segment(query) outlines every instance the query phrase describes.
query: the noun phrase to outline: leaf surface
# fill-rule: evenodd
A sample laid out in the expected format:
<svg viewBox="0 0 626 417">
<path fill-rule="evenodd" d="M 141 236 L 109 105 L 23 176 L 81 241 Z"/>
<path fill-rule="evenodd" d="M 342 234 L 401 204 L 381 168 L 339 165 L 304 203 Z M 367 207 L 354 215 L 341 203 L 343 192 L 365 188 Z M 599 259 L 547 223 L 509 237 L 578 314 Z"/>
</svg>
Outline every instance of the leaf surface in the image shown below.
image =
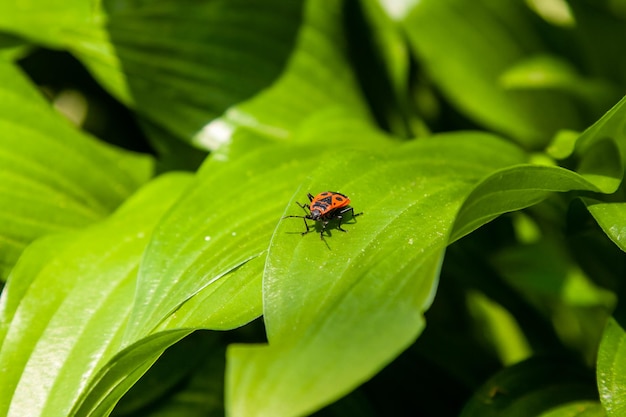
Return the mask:
<svg viewBox="0 0 626 417">
<path fill-rule="evenodd" d="M 0 279 L 5 278 L 25 246 L 38 237 L 51 233 L 83 227 L 106 216 L 152 175 L 152 158 L 122 150 L 99 142 L 75 129 L 59 115 L 55 113 L 34 88 L 12 64 L 0 61 L 0 78 L 4 81 L 0 88 L 0 207 Z"/>
<path fill-rule="evenodd" d="M 288 416 L 305 414 L 343 395 L 372 375 L 416 339 L 424 326 L 423 313 L 432 301 L 448 233 L 457 210 L 474 183 L 494 169 L 523 161 L 524 153 L 492 136 L 478 133 L 459 133 L 438 137 L 395 148 L 384 154 L 372 154 L 365 152 L 342 152 L 342 158 L 325 158 L 326 163 L 310 175 L 298 190 L 284 214 L 299 214 L 303 212 L 292 201 L 302 199 L 308 190 L 314 194 L 326 190 L 337 190 L 349 196 L 356 211 L 365 213 L 344 226 L 350 232 L 342 233 L 334 227 L 322 242 L 317 232 L 299 236 L 304 226 L 298 219 L 285 219 L 279 225 L 272 240 L 264 276 L 264 315 L 270 346 L 233 346 L 229 351 L 227 370 L 227 407 L 231 416 L 279 415 Z"/>
<path fill-rule="evenodd" d="M 611 318 L 608 322 L 604 332 L 598 353 L 597 364 L 597 378 L 601 401 L 609 417 L 615 417 L 623 415 L 626 411 L 626 364 L 626 333 L 622 325 L 618 320 Z"/>
<path fill-rule="evenodd" d="M 24 254 L 10 277 L 0 300 L 1 334 L 0 361 L 3 377 L 0 381 L 0 413 L 9 416 L 70 415 L 70 411 L 78 402 L 90 380 L 124 347 L 121 339 L 135 291 L 138 264 L 153 227 L 191 178 L 188 174 L 171 174 L 160 178 L 138 192 L 111 217 L 84 230 L 67 235 L 58 235 L 38 242 Z M 134 364 L 132 360 L 123 369 L 122 380 L 134 381 L 144 372 L 132 373 L 132 365 L 140 367 L 151 363 L 148 359 Z M 143 341 L 144 354 L 154 361 L 161 352 L 152 345 Z M 169 343 L 182 338 L 180 331 Z M 109 395 L 112 387 L 108 386 L 103 394 Z M 113 386 L 121 382 L 113 378 Z M 169 345 L 160 344 L 161 351 Z"/>
</svg>

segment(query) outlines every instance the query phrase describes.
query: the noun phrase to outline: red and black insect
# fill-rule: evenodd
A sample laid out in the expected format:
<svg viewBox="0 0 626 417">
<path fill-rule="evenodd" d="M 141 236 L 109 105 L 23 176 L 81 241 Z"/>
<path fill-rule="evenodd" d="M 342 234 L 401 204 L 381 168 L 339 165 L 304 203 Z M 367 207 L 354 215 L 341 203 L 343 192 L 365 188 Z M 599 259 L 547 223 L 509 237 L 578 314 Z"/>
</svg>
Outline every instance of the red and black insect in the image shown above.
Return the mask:
<svg viewBox="0 0 626 417">
<path fill-rule="evenodd" d="M 306 227 L 306 231 L 301 233 L 304 235 L 310 232 L 310 227 L 306 220 L 309 219 L 317 222 L 321 222 L 322 226 L 320 234 L 321 239 L 324 239 L 323 234 L 329 222 L 335 219 L 338 219 L 337 229 L 343 232 L 347 231 L 340 226 L 344 217 L 349 211 L 353 218 L 363 214 L 362 212 L 355 214 L 353 209 L 350 205 L 350 199 L 345 195 L 337 192 L 327 191 L 314 196 L 308 192 L 307 196 L 310 201 L 308 205 L 296 202 L 307 214 L 302 216 L 289 215 L 282 218 L 302 218 Z"/>
</svg>

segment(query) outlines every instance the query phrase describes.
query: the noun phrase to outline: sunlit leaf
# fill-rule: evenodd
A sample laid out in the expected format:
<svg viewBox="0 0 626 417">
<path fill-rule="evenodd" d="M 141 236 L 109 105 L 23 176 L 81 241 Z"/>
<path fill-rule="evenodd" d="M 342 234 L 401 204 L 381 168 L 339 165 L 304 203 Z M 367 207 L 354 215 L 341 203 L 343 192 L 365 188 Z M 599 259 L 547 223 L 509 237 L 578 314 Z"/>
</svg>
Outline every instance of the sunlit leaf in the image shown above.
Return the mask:
<svg viewBox="0 0 626 417">
<path fill-rule="evenodd" d="M 108 219 L 79 232 L 51 237 L 37 243 L 24 254 L 10 277 L 0 300 L 0 326 L 3 338 L 0 351 L 0 367 L 3 371 L 3 377 L 0 381 L 0 414 L 9 416 L 70 415 L 70 410 L 77 405 L 89 380 L 95 377 L 112 358 L 124 347 L 121 337 L 135 293 L 136 275 L 139 261 L 155 224 L 189 182 L 190 174 L 174 174 L 162 177 L 141 190 Z M 138 360 L 143 347 L 145 357 L 155 360 L 164 349 L 184 335 L 184 331 L 177 334 L 165 334 L 160 340 L 167 339 L 167 343 L 156 346 L 144 341 L 132 353 L 128 362 L 95 401 L 85 407 L 95 407 L 118 385 L 126 385 L 126 391 L 151 362 Z M 114 375 L 110 373 L 95 379 L 101 383 Z M 141 371 L 132 373 L 136 367 Z"/>
<path fill-rule="evenodd" d="M 525 208 L 544 200 L 552 192 L 561 192 L 575 190 L 601 192 L 599 188 L 575 172 L 560 167 L 529 165 L 521 165 L 501 170 L 489 177 L 479 184 L 465 202 L 457 218 L 451 240 L 456 240 L 495 218 L 501 214 Z"/>
<path fill-rule="evenodd" d="M 324 128 L 326 124 L 334 125 L 341 122 L 342 118 L 350 120 L 350 129 L 337 130 L 332 137 L 337 141 L 353 141 L 358 143 L 363 134 L 355 134 L 353 120 L 357 120 L 362 124 L 368 123 L 371 137 L 371 118 L 348 60 L 346 40 L 342 30 L 345 9 L 341 1 L 314 0 L 306 2 L 303 20 L 295 47 L 282 75 L 271 87 L 249 100 L 230 108 L 224 116 L 207 125 L 194 140 L 205 146 L 214 147 L 231 137 L 220 140 L 224 132 L 231 132 L 246 128 L 273 139 L 284 139 L 297 137 L 310 131 L 313 126 Z M 317 138 L 326 138 L 322 133 Z"/>
<path fill-rule="evenodd" d="M 493 137 L 475 132 L 439 137 L 399 147 L 384 154 L 370 154 L 366 152 L 342 152 L 342 158 L 325 159 L 326 163 L 307 178 L 294 196 L 285 214 L 302 212 L 292 201 L 302 199 L 307 191 L 314 193 L 329 189 L 344 192 L 352 199 L 353 208 L 365 213 L 344 226 L 349 232 L 344 234 L 333 228 L 323 242 L 317 233 L 300 236 L 304 224 L 296 219 L 284 219 L 276 229 L 268 257 L 264 280 L 264 315 L 270 346 L 235 346 L 229 350 L 227 381 L 227 407 L 232 416 L 278 415 L 289 416 L 307 413 L 343 395 L 371 376 L 412 342 L 424 327 L 423 313 L 431 303 L 436 286 L 439 267 L 451 225 L 462 200 L 477 180 L 503 165 L 519 163 L 524 156 L 518 149 Z"/>
<path fill-rule="evenodd" d="M 55 113 L 34 88 L 14 66 L 8 63 L 0 62 L 0 129 L 0 259 L 0 279 L 4 279 L 26 245 L 36 238 L 51 233 L 82 227 L 102 218 L 108 214 L 150 177 L 152 169 L 152 158 L 120 150 L 99 142 L 75 129 L 59 115 Z"/>
<path fill-rule="evenodd" d="M 158 226 L 148 247 L 139 271 L 137 298 L 134 303 L 127 336 L 128 341 L 151 332 L 167 319 L 172 326 L 185 321 L 203 322 L 206 327 L 219 329 L 239 327 L 262 313 L 261 280 L 268 244 L 282 209 L 294 190 L 318 161 L 319 151 L 310 146 L 293 148 L 272 146 L 260 148 L 236 159 L 225 162 L 213 157 L 201 168 L 198 178 Z M 183 305 L 196 295 L 200 296 L 188 306 Z M 185 317 L 195 311 L 198 316 Z"/>
</svg>

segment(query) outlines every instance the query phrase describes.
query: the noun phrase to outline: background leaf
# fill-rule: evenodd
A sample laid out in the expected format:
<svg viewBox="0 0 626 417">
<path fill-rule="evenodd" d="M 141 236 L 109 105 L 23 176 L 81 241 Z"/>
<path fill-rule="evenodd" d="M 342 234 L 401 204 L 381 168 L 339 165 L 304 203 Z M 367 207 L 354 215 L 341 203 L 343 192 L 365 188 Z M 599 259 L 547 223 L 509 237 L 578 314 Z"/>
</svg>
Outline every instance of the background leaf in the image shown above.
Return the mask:
<svg viewBox="0 0 626 417">
<path fill-rule="evenodd" d="M 551 358 L 535 358 L 515 365 L 505 369 L 486 382 L 474 395 L 463 410 L 460 417 L 531 416 L 576 416 L 580 414 L 566 414 L 574 408 L 580 413 L 586 410 L 579 403 L 582 399 L 586 399 L 585 408 L 595 408 L 594 416 L 599 415 L 597 409 L 592 401 L 596 394 L 591 375 L 576 367 L 577 365 L 561 359 Z M 556 412 L 557 408 L 565 408 Z"/>
<path fill-rule="evenodd" d="M 0 6 L 0 15 L 11 18 L 0 20 L 0 28 L 55 47 L 63 47 L 73 52 L 115 97 L 180 139 L 188 140 L 206 124 L 232 105 L 253 95 L 270 84 L 279 74 L 292 48 L 300 22 L 303 1 L 286 2 L 278 1 L 259 3 L 246 0 L 229 1 L 215 0 L 201 2 L 191 1 L 173 1 L 145 2 L 134 0 L 105 0 L 101 2 L 76 1 L 76 7 L 54 0 L 46 0 L 33 5 L 23 3 L 19 5 L 7 4 Z"/>
<path fill-rule="evenodd" d="M 589 211 L 605 233 L 621 250 L 626 252 L 626 203 L 604 203 L 588 199 L 584 199 Z"/>
<path fill-rule="evenodd" d="M 501 214 L 531 206 L 547 198 L 550 192 L 557 191 L 561 192 L 575 190 L 602 193 L 612 193 L 617 189 L 623 178 L 626 149 L 626 136 L 623 129 L 626 100 L 623 99 L 595 123 L 581 134 L 576 145 L 576 151 L 579 158 L 577 172 L 554 166 L 543 166 L 531 165 L 506 168 L 481 182 L 467 199 L 457 217 L 452 236 L 453 242 Z"/>
<path fill-rule="evenodd" d="M 500 83 L 500 79 L 506 72 L 530 55 L 546 52 L 546 46 L 537 35 L 530 12 L 522 3 L 514 0 L 499 2 L 482 1 L 472 2 L 461 0 L 427 0 L 415 3 L 398 18 L 407 34 L 410 44 L 432 78 L 450 101 L 469 117 L 491 129 L 511 136 L 527 147 L 542 147 L 558 128 L 580 128 L 580 115 L 571 100 L 566 96 L 544 91 L 518 91 L 508 90 Z"/>
<path fill-rule="evenodd" d="M 137 188 L 151 176 L 153 163 L 150 157 L 121 150 L 99 142 L 76 130 L 51 109 L 35 89 L 12 64 L 0 62 L 0 78 L 4 81 L 0 87 L 0 129 L 3 133 L 0 138 L 0 217 L 2 226 L 0 230 L 0 279 L 4 279 L 26 245 L 36 238 L 51 233 L 82 227 L 103 218 L 122 202 Z"/>
<path fill-rule="evenodd" d="M 295 47 L 282 75 L 271 87 L 252 98 L 229 109 L 224 116 L 207 125 L 194 139 L 205 147 L 213 149 L 227 140 L 236 140 L 238 132 L 243 128 L 274 140 L 294 139 L 299 140 L 309 139 L 358 143 L 364 138 L 371 137 L 372 120 L 349 61 L 347 41 L 342 29 L 342 21 L 348 18 L 342 1 L 306 1 L 303 20 Z M 367 133 L 357 128 L 361 125 L 367 126 Z"/>
</svg>

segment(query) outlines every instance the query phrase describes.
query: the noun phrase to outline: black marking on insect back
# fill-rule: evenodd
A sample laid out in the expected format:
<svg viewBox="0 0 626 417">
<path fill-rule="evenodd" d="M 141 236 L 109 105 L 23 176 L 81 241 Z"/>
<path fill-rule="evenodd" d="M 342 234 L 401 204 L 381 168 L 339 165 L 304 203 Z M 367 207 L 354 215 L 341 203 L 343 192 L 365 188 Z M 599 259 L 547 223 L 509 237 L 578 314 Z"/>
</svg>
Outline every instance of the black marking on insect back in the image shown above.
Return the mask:
<svg viewBox="0 0 626 417">
<path fill-rule="evenodd" d="M 331 205 L 332 203 L 333 196 L 332 195 L 328 195 L 330 196 L 324 197 L 324 198 L 317 201 L 316 204 L 321 203 L 325 203 L 325 205 Z"/>
<path fill-rule="evenodd" d="M 321 201 L 316 201 L 315 203 L 311 204 L 311 210 L 315 209 L 316 208 L 323 210 L 327 210 L 326 209 L 329 205 L 328 203 Z"/>
</svg>

